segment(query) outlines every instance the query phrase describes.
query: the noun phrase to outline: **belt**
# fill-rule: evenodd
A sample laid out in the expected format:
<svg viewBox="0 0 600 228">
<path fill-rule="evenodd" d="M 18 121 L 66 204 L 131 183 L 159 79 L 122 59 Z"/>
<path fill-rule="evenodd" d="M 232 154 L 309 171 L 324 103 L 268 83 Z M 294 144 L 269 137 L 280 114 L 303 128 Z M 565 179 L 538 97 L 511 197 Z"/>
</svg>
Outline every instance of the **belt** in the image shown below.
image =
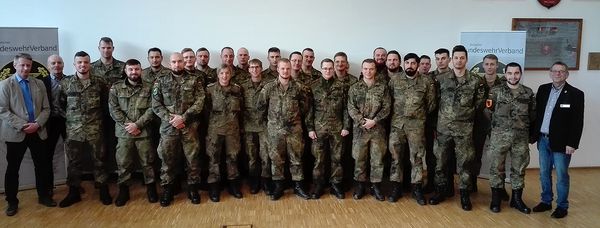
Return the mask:
<svg viewBox="0 0 600 228">
<path fill-rule="evenodd" d="M 544 133 L 540 133 L 541 138 L 542 137 L 549 138 L 549 134 Z"/>
</svg>

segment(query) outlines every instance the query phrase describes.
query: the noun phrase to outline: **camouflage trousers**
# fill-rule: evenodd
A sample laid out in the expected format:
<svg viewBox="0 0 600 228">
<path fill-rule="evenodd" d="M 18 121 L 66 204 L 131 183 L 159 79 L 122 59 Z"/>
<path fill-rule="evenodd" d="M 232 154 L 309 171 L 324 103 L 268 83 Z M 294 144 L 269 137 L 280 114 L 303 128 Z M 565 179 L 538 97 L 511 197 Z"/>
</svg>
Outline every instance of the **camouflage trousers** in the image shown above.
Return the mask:
<svg viewBox="0 0 600 228">
<path fill-rule="evenodd" d="M 65 152 L 68 158 L 67 179 L 67 185 L 72 186 L 79 186 L 81 182 L 81 176 L 84 169 L 84 153 L 90 153 L 94 167 L 93 172 L 96 183 L 105 184 L 108 178 L 108 173 L 105 166 L 106 157 L 105 146 L 104 148 L 102 136 L 98 135 L 97 137 L 90 137 L 85 141 L 65 140 Z"/>
<path fill-rule="evenodd" d="M 238 163 L 238 157 L 240 150 L 240 137 L 239 133 L 224 135 L 209 131 L 206 138 L 206 146 L 207 144 L 206 152 L 208 156 L 208 167 L 209 171 L 207 183 L 218 183 L 221 179 L 220 171 L 221 155 L 224 151 L 226 157 L 225 162 L 226 162 L 227 178 L 229 180 L 233 180 L 239 178 Z"/>
<path fill-rule="evenodd" d="M 389 138 L 389 150 L 391 154 L 390 181 L 399 182 L 403 182 L 403 160 L 407 158 L 403 157 L 408 154 L 411 165 L 411 184 L 422 184 L 423 170 L 423 160 L 425 153 L 425 145 L 424 128 L 418 128 L 409 130 L 392 127 Z M 409 151 L 406 151 L 406 147 L 407 143 Z"/>
<path fill-rule="evenodd" d="M 165 186 L 163 185 L 173 184 L 181 157 L 185 157 L 187 168 L 187 184 L 199 184 L 200 182 L 199 147 L 199 140 L 196 129 L 187 131 L 187 133 L 179 135 L 161 135 L 158 150 L 158 154 L 161 160 L 162 160 L 160 177 L 161 181 L 160 185 Z"/>
<path fill-rule="evenodd" d="M 274 180 L 284 180 L 284 169 L 286 158 L 287 156 L 289 159 L 290 167 L 290 171 L 293 181 L 301 181 L 304 179 L 302 159 L 304 147 L 302 131 L 293 132 L 269 131 L 268 134 L 269 136 L 268 143 L 269 156 L 271 160 L 272 178 Z"/>
<path fill-rule="evenodd" d="M 343 149 L 343 138 L 340 134 L 341 130 L 340 132 L 323 132 L 317 133 L 317 139 L 313 140 L 311 148 L 312 150 L 312 154 L 315 158 L 313 170 L 313 181 L 325 181 L 325 168 L 326 156 L 330 155 L 331 163 L 331 174 L 329 180 L 332 183 L 341 183 L 343 178 L 343 172 L 341 160 Z"/>
<path fill-rule="evenodd" d="M 493 131 L 490 138 L 489 153 L 491 165 L 490 166 L 490 186 L 493 188 L 504 188 L 504 181 L 506 177 L 505 172 L 505 161 L 508 155 L 510 157 L 511 169 L 510 179 L 512 185 L 512 189 L 524 189 L 524 182 L 525 170 L 530 161 L 530 158 L 528 142 L 528 132 Z"/>
<path fill-rule="evenodd" d="M 156 157 L 156 153 L 152 146 L 151 137 L 145 137 L 143 138 L 118 138 L 118 142 L 116 148 L 116 155 L 115 155 L 118 168 L 118 184 L 123 184 L 130 185 L 132 174 L 135 170 L 136 158 L 139 162 L 144 176 L 144 184 L 155 183 L 155 174 L 153 165 Z"/>
<path fill-rule="evenodd" d="M 352 156 L 355 161 L 354 180 L 361 182 L 369 181 L 367 174 L 367 162 L 370 162 L 370 182 L 375 183 L 381 182 L 383 178 L 383 171 L 384 167 L 383 158 L 387 150 L 386 136 L 384 127 L 380 126 L 376 126 L 368 130 L 361 128 L 355 128 L 353 132 L 353 141 Z"/>
<path fill-rule="evenodd" d="M 474 156 L 474 151 L 471 133 L 463 136 L 454 136 L 443 134 L 438 132 L 434 145 L 434 152 L 436 159 L 436 170 L 435 183 L 438 185 L 450 185 L 455 183 L 446 183 L 447 179 L 446 175 L 447 171 L 448 152 L 454 147 L 455 151 L 457 168 L 457 172 L 459 176 L 459 189 L 469 189 L 471 184 L 470 177 L 470 166 Z"/>
<path fill-rule="evenodd" d="M 246 154 L 248 157 L 249 175 L 255 177 L 271 178 L 271 164 L 268 151 L 267 144 L 267 134 L 266 130 L 261 132 L 245 132 L 244 136 L 245 150 Z"/>
</svg>

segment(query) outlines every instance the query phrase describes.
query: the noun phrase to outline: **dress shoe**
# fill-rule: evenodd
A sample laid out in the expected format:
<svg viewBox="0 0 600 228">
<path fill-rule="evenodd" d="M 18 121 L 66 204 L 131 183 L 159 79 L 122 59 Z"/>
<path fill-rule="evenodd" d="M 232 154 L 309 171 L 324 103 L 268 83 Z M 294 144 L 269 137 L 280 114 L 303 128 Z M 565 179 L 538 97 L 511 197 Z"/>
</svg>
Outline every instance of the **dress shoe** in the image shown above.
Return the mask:
<svg viewBox="0 0 600 228">
<path fill-rule="evenodd" d="M 114 202 L 112 202 L 112 198 L 109 192 L 109 188 L 107 184 L 101 184 L 99 188 L 100 201 L 101 201 L 103 205 L 110 205 Z"/>
<path fill-rule="evenodd" d="M 535 206 L 532 210 L 534 211 L 532 212 L 541 212 L 548 211 L 552 209 L 552 206 L 549 204 L 545 204 L 547 203 L 540 202 L 539 204 Z"/>
<path fill-rule="evenodd" d="M 49 197 L 46 197 L 38 199 L 38 203 L 47 207 L 56 207 L 57 205 L 57 203 L 51 198 Z"/>
<path fill-rule="evenodd" d="M 79 186 L 70 186 L 69 189 L 69 191 L 66 197 L 59 203 L 59 207 L 63 208 L 68 207 L 76 203 L 81 201 L 80 188 Z"/>
<path fill-rule="evenodd" d="M 379 201 L 384 201 L 385 199 L 385 198 L 381 191 L 380 184 L 381 183 L 372 183 L 371 190 L 371 194 Z"/>
<path fill-rule="evenodd" d="M 471 211 L 472 209 L 472 204 L 470 198 L 470 191 L 466 189 L 460 189 L 460 194 L 461 206 L 463 210 L 467 211 Z"/>
<path fill-rule="evenodd" d="M 337 199 L 344 199 L 345 197 L 344 191 L 342 190 L 342 186 L 338 183 L 332 183 L 331 186 L 331 194 L 335 195 Z"/>
<path fill-rule="evenodd" d="M 563 218 L 567 216 L 568 212 L 569 211 L 565 208 L 557 207 L 551 215 L 552 218 Z"/>
<path fill-rule="evenodd" d="M 18 204 L 11 204 L 9 203 L 7 208 L 5 212 L 7 216 L 15 216 L 13 215 L 17 214 L 18 210 Z"/>
<path fill-rule="evenodd" d="M 147 184 L 146 187 L 147 198 L 150 203 L 154 203 L 158 202 L 158 196 L 156 187 L 155 183 L 149 183 L 151 184 Z"/>
</svg>

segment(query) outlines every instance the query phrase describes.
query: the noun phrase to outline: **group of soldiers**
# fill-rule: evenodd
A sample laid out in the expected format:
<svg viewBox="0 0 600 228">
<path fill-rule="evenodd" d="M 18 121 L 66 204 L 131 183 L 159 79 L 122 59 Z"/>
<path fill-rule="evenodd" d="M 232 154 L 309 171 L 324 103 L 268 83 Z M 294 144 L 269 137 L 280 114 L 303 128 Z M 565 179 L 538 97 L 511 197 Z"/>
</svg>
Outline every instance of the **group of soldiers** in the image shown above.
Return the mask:
<svg viewBox="0 0 600 228">
<path fill-rule="evenodd" d="M 314 51 L 309 48 L 290 54 L 289 59 L 281 57 L 281 51 L 275 47 L 268 49 L 268 68 L 264 71 L 262 61 L 250 58 L 247 48 L 240 48 L 237 55 L 238 65 L 234 65 L 235 51 L 228 46 L 221 50 L 222 65 L 214 69 L 208 66 L 210 52 L 204 47 L 196 51 L 186 48 L 169 56 L 169 68 L 162 65 L 163 55 L 159 48 L 148 49 L 149 67 L 143 70 L 139 61 L 133 58 L 123 62 L 112 57 L 114 47 L 111 38 L 103 37 L 99 42 L 100 60 L 91 63 L 89 55 L 82 51 L 76 53 L 74 59 L 75 75 L 62 77 L 62 57 L 53 54 L 48 60 L 52 80 L 57 80 L 48 92 L 53 116 L 62 117 L 65 124 L 65 151 L 68 158 L 67 196 L 58 204 L 62 208 L 81 201 L 80 185 L 85 153 L 90 153 L 94 164 L 94 176 L 101 202 L 106 205 L 114 203 L 108 189 L 107 154 L 115 153 L 117 165 L 119 192 L 114 204 L 122 207 L 130 199 L 129 190 L 137 163 L 141 168 L 149 202 L 169 207 L 175 195 L 178 176 L 186 177 L 188 198 L 194 204 L 200 203 L 201 157 L 204 153 L 208 160 L 208 194 L 211 201 L 219 202 L 221 182 L 226 182 L 229 193 L 236 198 L 242 198 L 239 156 L 243 149 L 248 158 L 248 182 L 251 194 L 255 194 L 262 190 L 274 201 L 283 196 L 286 185 L 286 168 L 289 168 L 295 194 L 305 199 L 319 199 L 330 186 L 331 194 L 340 199 L 344 199 L 343 176 L 342 155 L 348 151 L 354 159 L 354 199 L 363 199 L 368 189 L 377 200 L 395 202 L 402 196 L 403 183 L 412 183 L 412 198 L 420 205 L 435 205 L 454 195 L 454 171 L 448 167 L 456 163 L 461 205 L 464 210 L 471 210 L 470 192 L 477 192 L 477 178 L 486 139 L 490 137 L 492 204 L 491 211 L 500 212 L 500 199 L 509 199 L 504 187 L 506 157 L 511 158 L 512 206 L 525 213 L 530 211 L 521 198 L 524 185 L 523 177 L 529 161 L 528 143 L 535 114 L 535 98 L 531 89 L 519 83 L 523 71 L 518 63 L 508 63 L 503 71 L 506 77 L 497 76 L 498 58 L 491 54 L 484 58 L 485 77 L 480 76 L 466 69 L 468 54 L 466 48 L 458 44 L 451 51 L 442 48 L 435 51 L 436 70 L 430 71 L 431 57 L 409 53 L 402 57 L 397 51 L 387 51 L 381 47 L 374 49 L 373 58 L 362 60 L 360 77 L 350 74 L 347 54 L 338 51 L 332 59 L 326 58 L 320 62 L 320 71 L 313 68 Z M 386 196 L 381 186 L 384 170 L 384 156 L 389 152 L 391 156 L 390 173 L 391 191 Z M 312 185 L 304 184 L 304 153 L 311 153 L 315 159 L 312 171 Z M 155 177 L 154 163 L 157 155 L 161 162 L 159 178 Z M 410 175 L 404 175 L 407 162 L 410 166 Z M 424 195 L 432 190 L 433 194 L 427 201 Z M 162 187 L 162 193 L 158 194 L 156 183 Z M 428 167 L 425 181 L 424 164 Z"/>
</svg>

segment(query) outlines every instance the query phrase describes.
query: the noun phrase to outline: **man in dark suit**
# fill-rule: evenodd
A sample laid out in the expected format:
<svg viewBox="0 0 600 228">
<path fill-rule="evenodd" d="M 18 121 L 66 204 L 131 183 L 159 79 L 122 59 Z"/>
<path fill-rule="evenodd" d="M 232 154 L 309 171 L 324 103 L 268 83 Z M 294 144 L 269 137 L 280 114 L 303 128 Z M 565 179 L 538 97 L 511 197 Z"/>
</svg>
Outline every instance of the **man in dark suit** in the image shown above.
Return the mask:
<svg viewBox="0 0 600 228">
<path fill-rule="evenodd" d="M 58 55 L 50 55 L 47 60 L 47 67 L 50 71 L 50 75 L 46 77 L 41 78 L 45 85 L 50 107 L 50 114 L 46 128 L 48 136 L 46 150 L 46 155 L 50 166 L 52 168 L 55 149 L 58 141 L 61 136 L 64 140 L 66 137 L 66 132 L 65 121 L 66 121 L 64 108 L 66 105 L 66 100 L 60 96 L 60 81 L 66 76 L 63 74 L 64 64 L 63 59 Z M 54 176 L 53 172 L 50 172 L 49 191 L 51 195 L 53 191 Z"/>
<path fill-rule="evenodd" d="M 3 121 L 0 130 L 2 140 L 6 142 L 7 152 L 7 169 L 5 175 L 5 193 L 8 204 L 6 211 L 7 216 L 16 215 L 19 201 L 17 197 L 19 182 L 19 170 L 25 153 L 28 147 L 35 167 L 36 187 L 40 204 L 50 207 L 56 206 L 56 202 L 52 200 L 48 190 L 49 179 L 48 175 L 51 171 L 45 156 L 44 146 L 47 136 L 45 125 L 49 116 L 50 110 L 45 88 L 43 82 L 35 78 L 28 78 L 32 65 L 32 57 L 24 52 L 15 56 L 13 64 L 16 70 L 15 74 L 7 79 L 0 82 L 0 117 Z"/>
<path fill-rule="evenodd" d="M 568 68 L 566 64 L 562 62 L 555 62 L 550 69 L 550 76 L 552 83 L 541 85 L 538 89 L 536 97 L 536 107 L 537 113 L 535 134 L 531 141 L 537 141 L 537 145 L 539 153 L 540 171 L 540 178 L 542 191 L 541 196 L 541 201 L 537 206 L 533 208 L 533 212 L 540 212 L 547 211 L 552 209 L 551 203 L 553 199 L 552 182 L 552 168 L 556 169 L 557 179 L 556 190 L 557 188 L 557 206 L 555 210 L 551 215 L 554 218 L 562 218 L 566 216 L 569 205 L 567 198 L 569 193 L 569 180 L 568 167 L 572 156 L 578 148 L 583 128 L 584 106 L 584 93 L 566 82 L 569 75 Z"/>
</svg>

